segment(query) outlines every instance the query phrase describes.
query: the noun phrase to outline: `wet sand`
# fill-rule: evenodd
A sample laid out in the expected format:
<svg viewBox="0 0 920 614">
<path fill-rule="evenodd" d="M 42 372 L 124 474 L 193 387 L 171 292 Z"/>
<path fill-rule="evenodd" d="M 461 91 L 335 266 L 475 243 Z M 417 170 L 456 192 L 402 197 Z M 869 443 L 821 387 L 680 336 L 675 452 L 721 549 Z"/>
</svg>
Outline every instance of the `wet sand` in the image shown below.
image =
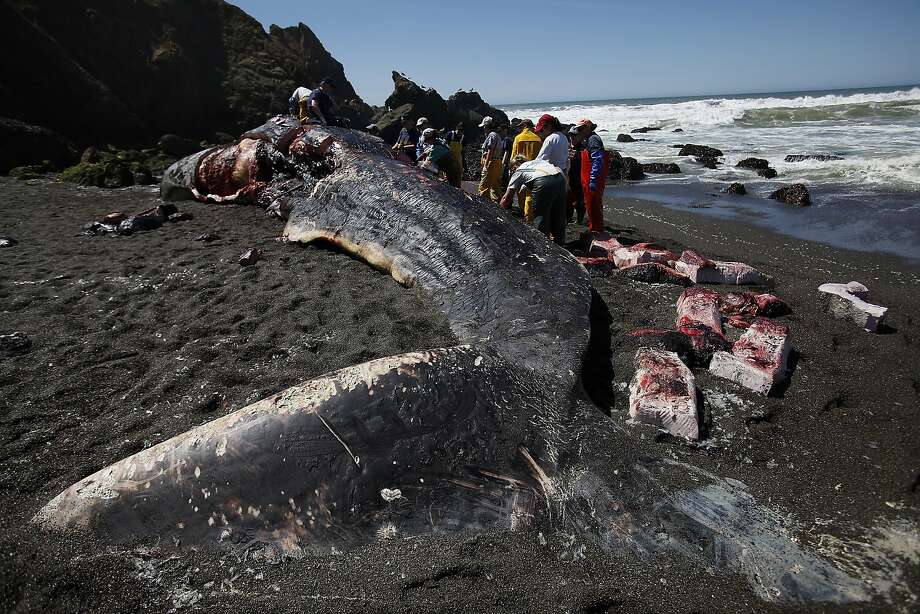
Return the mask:
<svg viewBox="0 0 920 614">
<path fill-rule="evenodd" d="M 0 178 L 0 234 L 15 236 L 20 244 L 0 250 L 0 335 L 18 329 L 33 338 L 30 353 L 0 362 L 0 610 L 21 612 L 226 611 L 249 612 L 629 612 L 908 611 L 918 587 L 917 558 L 888 603 L 778 608 L 759 601 L 740 577 L 699 567 L 677 556 L 602 553 L 592 542 L 563 532 L 422 536 L 370 544 L 340 554 L 279 562 L 238 555 L 199 552 L 169 543 L 120 548 L 35 533 L 26 520 L 68 484 L 124 456 L 312 376 L 381 356 L 455 343 L 445 322 L 420 293 L 409 291 L 345 255 L 275 243 L 282 225 L 256 209 L 179 204 L 196 218 L 128 238 L 76 236 L 82 224 L 113 210 L 140 211 L 155 197 L 147 190 L 103 191 L 42 182 L 27 184 Z M 645 284 L 618 277 L 595 279 L 594 340 L 583 378 L 600 408 L 633 433 L 650 455 L 674 457 L 748 484 L 754 496 L 790 520 L 790 531 L 807 543 L 842 553 L 871 529 L 890 537 L 892 528 L 920 522 L 920 353 L 918 349 L 918 269 L 891 257 L 845 251 L 787 238 L 734 222 L 715 221 L 636 201 L 608 200 L 607 218 L 612 230 L 624 238 L 654 240 L 675 249 L 691 246 L 714 258 L 743 260 L 776 277 L 775 292 L 793 307 L 788 323 L 797 355 L 791 383 L 781 396 L 764 398 L 697 371 L 697 382 L 705 397 L 710 436 L 705 446 L 688 446 L 625 420 L 632 355 L 622 335 L 637 326 L 672 325 L 679 287 Z M 815 290 L 820 283 L 855 279 L 869 285 L 873 299 L 891 308 L 884 334 L 872 335 L 821 313 Z M 265 251 L 265 261 L 242 270 L 236 258 L 251 246 Z M 192 240 L 205 231 L 222 237 L 211 244 Z M 902 551 L 920 557 L 906 542 Z"/>
</svg>

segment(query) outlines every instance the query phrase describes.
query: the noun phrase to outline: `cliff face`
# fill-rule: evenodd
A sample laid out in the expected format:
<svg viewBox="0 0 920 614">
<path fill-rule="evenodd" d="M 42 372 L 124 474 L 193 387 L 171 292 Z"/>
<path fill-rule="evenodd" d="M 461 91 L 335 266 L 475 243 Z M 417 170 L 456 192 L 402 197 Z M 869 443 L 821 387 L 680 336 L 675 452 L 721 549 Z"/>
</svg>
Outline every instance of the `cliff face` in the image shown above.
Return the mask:
<svg viewBox="0 0 920 614">
<path fill-rule="evenodd" d="M 237 134 L 265 120 L 265 116 L 287 110 L 287 98 L 297 85 L 314 86 L 325 75 L 338 81 L 337 97 L 343 104 L 343 114 L 362 126 L 370 120 L 371 111 L 346 80 L 342 65 L 332 58 L 309 28 L 303 24 L 289 28 L 272 27 L 269 32 L 239 8 L 219 0 L 0 0 L 0 116 L 50 128 L 80 143 L 112 143 L 122 145 L 149 143 L 165 132 L 206 139 L 217 131 Z"/>
</svg>

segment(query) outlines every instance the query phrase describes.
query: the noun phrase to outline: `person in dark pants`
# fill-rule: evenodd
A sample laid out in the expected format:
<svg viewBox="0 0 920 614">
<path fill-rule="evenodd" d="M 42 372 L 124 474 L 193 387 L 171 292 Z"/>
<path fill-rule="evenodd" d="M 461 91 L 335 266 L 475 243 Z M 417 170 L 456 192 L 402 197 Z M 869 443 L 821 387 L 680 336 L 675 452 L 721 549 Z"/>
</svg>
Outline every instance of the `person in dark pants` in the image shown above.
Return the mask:
<svg viewBox="0 0 920 614">
<path fill-rule="evenodd" d="M 567 218 L 568 222 L 573 222 L 577 213 L 577 221 L 579 225 L 583 224 L 586 211 L 584 195 L 581 178 L 581 165 L 582 157 L 581 153 L 584 148 L 584 140 L 579 134 L 570 132 L 569 136 L 573 153 L 570 162 L 570 166 L 568 176 L 568 184 L 569 186 L 567 208 Z"/>
<path fill-rule="evenodd" d="M 508 187 L 499 205 L 505 209 L 510 208 L 514 193 L 528 188 L 532 193 L 533 223 L 542 233 L 559 245 L 564 245 L 565 239 L 566 178 L 562 171 L 556 166 L 543 160 L 535 160 L 521 164 L 510 179 Z"/>
<path fill-rule="evenodd" d="M 320 83 L 319 87 L 313 90 L 309 97 L 307 106 L 309 115 L 311 122 L 317 122 L 324 125 L 337 126 L 344 126 L 343 122 L 333 113 L 333 103 L 331 95 L 335 88 L 335 82 L 330 78 L 324 78 Z"/>
</svg>

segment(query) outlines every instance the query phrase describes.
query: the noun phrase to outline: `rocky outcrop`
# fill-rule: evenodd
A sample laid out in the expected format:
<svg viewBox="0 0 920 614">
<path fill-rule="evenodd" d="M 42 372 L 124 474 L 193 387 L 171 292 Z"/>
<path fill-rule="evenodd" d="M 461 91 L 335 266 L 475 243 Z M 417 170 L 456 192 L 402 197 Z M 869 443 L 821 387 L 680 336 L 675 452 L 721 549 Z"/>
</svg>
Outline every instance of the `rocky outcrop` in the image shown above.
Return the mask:
<svg viewBox="0 0 920 614">
<path fill-rule="evenodd" d="M 618 152 L 609 150 L 610 157 L 609 178 L 615 181 L 634 180 L 644 179 L 645 175 L 642 166 L 635 158 L 625 157 Z"/>
<path fill-rule="evenodd" d="M 73 143 L 59 134 L 46 128 L 0 117 L 0 165 L 0 173 L 6 173 L 16 167 L 49 161 L 48 166 L 59 168 L 76 161 L 78 156 Z"/>
<path fill-rule="evenodd" d="M 199 140 L 220 131 L 236 134 L 262 122 L 267 115 L 287 111 L 287 99 L 296 85 L 313 85 L 327 75 L 339 82 L 336 97 L 343 105 L 342 114 L 360 123 L 370 119 L 371 112 L 348 83 L 341 65 L 330 56 L 306 25 L 265 31 L 260 23 L 235 6 L 221 0 L 135 0 L 127 3 L 108 0 L 26 0 L 0 3 L 0 34 L 6 46 L 0 57 L 0 115 L 53 129 L 80 144 L 134 145 L 153 142 L 162 134 L 173 133 Z"/>
<path fill-rule="evenodd" d="M 785 162 L 790 163 L 799 162 L 808 160 L 825 161 L 836 161 L 843 160 L 843 157 L 834 155 L 787 155 L 784 160 Z"/>
<path fill-rule="evenodd" d="M 806 206 L 810 205 L 810 195 L 806 186 L 802 184 L 794 184 L 792 185 L 783 187 L 770 194 L 770 198 L 788 204 L 802 206 Z"/>
<path fill-rule="evenodd" d="M 659 131 L 662 129 L 659 127 L 644 127 L 635 129 L 629 131 L 634 134 L 636 133 L 643 134 L 653 131 Z"/>
<path fill-rule="evenodd" d="M 677 174 L 681 173 L 680 167 L 675 163 L 647 163 L 640 166 L 645 173 L 654 174 Z"/>
<path fill-rule="evenodd" d="M 616 141 L 623 143 L 630 142 L 634 142 L 637 140 L 628 134 L 621 133 L 617 135 Z"/>
<path fill-rule="evenodd" d="M 746 187 L 741 183 L 736 182 L 731 184 L 730 184 L 726 190 L 727 194 L 738 195 L 747 195 Z"/>
<path fill-rule="evenodd" d="M 770 164 L 768 160 L 764 159 L 754 158 L 749 158 L 739 161 L 736 165 L 736 167 L 741 168 L 752 169 L 750 170 L 764 169 L 768 168 Z"/>
<path fill-rule="evenodd" d="M 721 157 L 724 155 L 722 151 L 716 148 L 706 146 L 690 144 L 684 144 L 680 150 L 679 155 L 684 156 L 707 157 Z"/>
<path fill-rule="evenodd" d="M 777 177 L 777 171 L 771 167 L 769 161 L 765 159 L 753 158 L 748 158 L 740 161 L 736 164 L 736 167 L 755 170 L 756 174 L 767 179 L 771 179 Z"/>
<path fill-rule="evenodd" d="M 394 71 L 392 77 L 394 84 L 394 92 L 386 99 L 385 108 L 378 112 L 374 120 L 383 139 L 388 142 L 395 142 L 401 127 L 401 117 L 407 116 L 414 120 L 424 116 L 436 128 L 451 128 L 462 122 L 469 141 L 473 141 L 480 131 L 478 126 L 484 116 L 491 116 L 498 124 L 510 121 L 505 113 L 485 102 L 477 92 L 459 91 L 446 100 L 434 89 L 421 87 L 402 74 Z"/>
<path fill-rule="evenodd" d="M 712 156 L 703 156 L 695 158 L 696 162 L 706 168 L 711 169 L 716 169 L 719 163 L 717 158 Z"/>
</svg>

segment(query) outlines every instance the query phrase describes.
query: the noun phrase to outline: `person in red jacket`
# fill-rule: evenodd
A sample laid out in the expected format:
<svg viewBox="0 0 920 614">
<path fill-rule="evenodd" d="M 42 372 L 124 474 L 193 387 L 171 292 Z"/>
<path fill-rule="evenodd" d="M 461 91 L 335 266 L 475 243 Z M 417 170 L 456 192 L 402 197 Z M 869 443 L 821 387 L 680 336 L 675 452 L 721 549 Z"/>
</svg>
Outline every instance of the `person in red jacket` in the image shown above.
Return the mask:
<svg viewBox="0 0 920 614">
<path fill-rule="evenodd" d="M 609 153 L 605 150 L 603 141 L 595 132 L 597 126 L 585 117 L 578 120 L 574 127 L 579 140 L 583 140 L 584 148 L 581 152 L 581 181 L 589 224 L 589 231 L 594 232 L 604 232 L 603 196 L 609 169 Z"/>
</svg>

